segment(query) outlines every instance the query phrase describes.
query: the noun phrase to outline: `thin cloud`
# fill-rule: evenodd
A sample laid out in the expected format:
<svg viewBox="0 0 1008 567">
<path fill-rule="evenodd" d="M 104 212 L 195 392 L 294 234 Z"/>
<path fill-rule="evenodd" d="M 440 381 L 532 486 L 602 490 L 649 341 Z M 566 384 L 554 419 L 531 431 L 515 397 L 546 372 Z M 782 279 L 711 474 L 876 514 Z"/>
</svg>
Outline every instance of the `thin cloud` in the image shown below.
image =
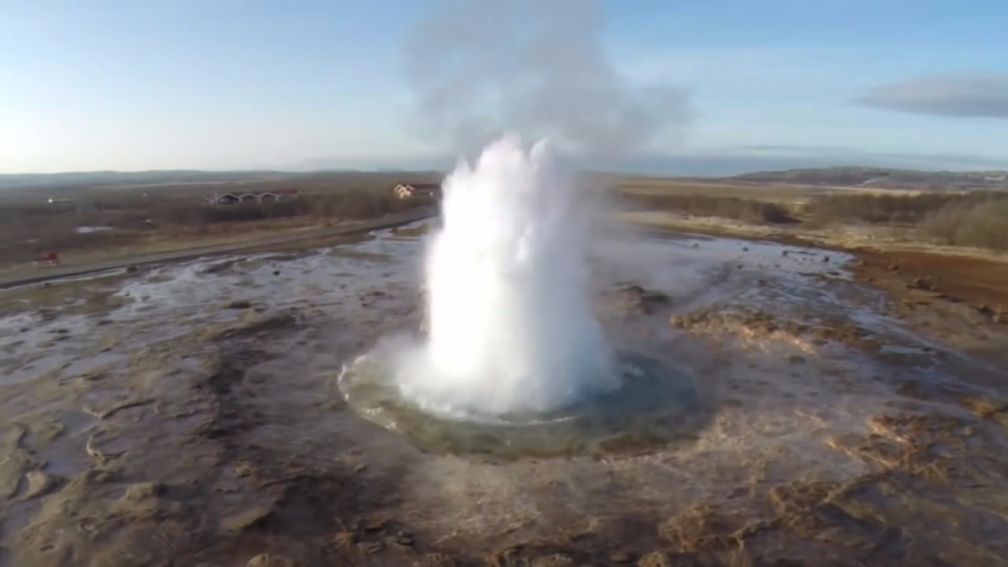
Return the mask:
<svg viewBox="0 0 1008 567">
<path fill-rule="evenodd" d="M 860 105 L 909 113 L 956 117 L 978 117 L 1008 119 L 1008 74 L 935 76 L 904 81 L 876 87 L 854 100 Z"/>
</svg>

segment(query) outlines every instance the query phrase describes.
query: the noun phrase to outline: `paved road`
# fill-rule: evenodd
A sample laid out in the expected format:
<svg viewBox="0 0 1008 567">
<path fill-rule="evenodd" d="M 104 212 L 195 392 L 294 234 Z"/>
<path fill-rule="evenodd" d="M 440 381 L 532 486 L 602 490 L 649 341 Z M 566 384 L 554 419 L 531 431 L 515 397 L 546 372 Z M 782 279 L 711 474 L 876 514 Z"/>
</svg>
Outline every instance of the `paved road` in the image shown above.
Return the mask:
<svg viewBox="0 0 1008 567">
<path fill-rule="evenodd" d="M 291 234 L 263 237 L 242 242 L 189 248 L 167 252 L 142 255 L 100 262 L 41 270 L 37 272 L 12 274 L 0 277 L 0 289 L 124 268 L 131 265 L 142 265 L 183 260 L 212 255 L 224 254 L 351 234 L 395 227 L 434 216 L 434 211 L 429 208 L 421 208 L 362 222 L 351 222 L 335 227 L 307 231 Z"/>
</svg>

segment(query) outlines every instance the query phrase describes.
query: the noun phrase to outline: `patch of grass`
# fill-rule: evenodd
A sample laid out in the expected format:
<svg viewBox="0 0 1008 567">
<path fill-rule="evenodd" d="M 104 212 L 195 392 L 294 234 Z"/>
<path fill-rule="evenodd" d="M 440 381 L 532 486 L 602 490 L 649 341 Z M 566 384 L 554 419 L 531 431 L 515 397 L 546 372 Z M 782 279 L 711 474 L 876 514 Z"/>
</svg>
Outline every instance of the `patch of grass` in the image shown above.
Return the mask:
<svg viewBox="0 0 1008 567">
<path fill-rule="evenodd" d="M 954 245 L 980 247 L 1001 250 L 1008 250 L 1008 194 L 949 204 L 930 214 L 924 221 L 922 227 L 923 231 L 943 243 Z"/>
<path fill-rule="evenodd" d="M 1008 193 L 984 191 L 976 191 L 965 193 L 872 194 L 866 193 L 836 193 L 813 197 L 805 207 L 803 211 L 810 221 L 821 224 L 836 222 L 898 223 L 910 224 L 921 223 L 944 210 L 962 210 L 1008 200 Z"/>
<path fill-rule="evenodd" d="M 634 194 L 623 196 L 624 201 L 634 206 L 646 208 L 652 210 L 672 211 L 697 216 L 709 216 L 740 220 L 753 223 L 783 224 L 796 222 L 796 220 L 787 208 L 776 203 L 746 198 L 702 195 L 698 194 Z"/>
<path fill-rule="evenodd" d="M 937 211 L 948 205 L 969 197 L 968 195 L 947 193 L 924 193 L 913 195 L 894 195 L 859 193 L 834 193 L 813 197 L 803 210 L 813 224 L 828 224 L 834 222 L 849 222 L 856 221 L 872 223 L 915 223 L 923 221 L 928 215 Z"/>
<path fill-rule="evenodd" d="M 943 244 L 978 247 L 1004 250 L 1008 249 L 1008 193 L 978 191 L 967 193 L 922 193 L 914 195 L 836 194 L 814 197 L 804 210 L 810 225 L 822 225 L 857 222 L 875 224 L 908 225 L 919 229 L 921 234 Z"/>
<path fill-rule="evenodd" d="M 422 198 L 400 200 L 391 192 L 396 182 L 424 182 L 427 178 L 403 174 L 380 174 L 334 173 L 302 176 L 294 179 L 226 186 L 171 186 L 154 189 L 78 190 L 69 198 L 52 205 L 46 201 L 48 192 L 0 195 L 0 262 L 22 263 L 50 251 L 62 252 L 107 249 L 145 242 L 163 235 L 202 235 L 268 228 L 270 221 L 278 221 L 277 226 L 307 225 L 334 220 L 363 220 L 431 204 L 433 200 Z M 299 198 L 277 202 L 247 203 L 236 205 L 208 205 L 203 198 L 205 194 L 230 190 L 255 191 L 286 189 L 292 187 L 302 190 Z M 75 232 L 80 226 L 107 226 L 116 229 L 82 234 Z"/>
<path fill-rule="evenodd" d="M 803 193 L 804 199 L 765 196 L 751 193 L 749 189 L 737 189 L 734 194 L 727 192 L 700 192 L 704 187 L 684 184 L 661 186 L 656 183 L 654 187 L 620 187 L 617 191 L 619 202 L 631 210 L 645 210 L 736 220 L 757 225 L 775 225 L 799 223 L 806 228 L 820 228 L 836 225 L 860 224 L 911 229 L 907 234 L 933 243 L 1008 251 L 1008 192 L 990 191 L 955 192 L 888 192 L 836 191 L 816 193 Z"/>
</svg>

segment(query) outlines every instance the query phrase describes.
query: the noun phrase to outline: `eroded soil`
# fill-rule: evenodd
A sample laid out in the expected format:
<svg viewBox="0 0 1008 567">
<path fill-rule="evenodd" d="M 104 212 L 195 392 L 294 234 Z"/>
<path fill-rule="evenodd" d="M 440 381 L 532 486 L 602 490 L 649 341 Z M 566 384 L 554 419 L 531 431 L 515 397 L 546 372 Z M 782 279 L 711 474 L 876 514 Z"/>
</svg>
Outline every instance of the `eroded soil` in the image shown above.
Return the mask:
<svg viewBox="0 0 1008 567">
<path fill-rule="evenodd" d="M 1004 339 L 1004 327 L 939 298 L 913 306 L 853 278 L 853 258 L 837 252 L 727 239 L 691 238 L 614 241 L 600 244 L 594 259 L 598 313 L 616 346 L 664 358 L 694 376 L 706 414 L 685 443 L 621 445 L 617 436 L 606 453 L 559 458 L 493 459 L 421 451 L 403 437 L 358 418 L 343 402 L 334 382 L 343 364 L 390 334 L 415 331 L 423 320 L 419 276 L 422 247 L 419 231 L 384 232 L 371 241 L 337 247 L 191 261 L 4 291 L 0 299 L 0 565 L 561 565 L 586 564 L 697 565 L 992 565 L 1008 562 L 1008 373 L 998 356 L 972 349 L 961 336 L 996 345 Z"/>
</svg>

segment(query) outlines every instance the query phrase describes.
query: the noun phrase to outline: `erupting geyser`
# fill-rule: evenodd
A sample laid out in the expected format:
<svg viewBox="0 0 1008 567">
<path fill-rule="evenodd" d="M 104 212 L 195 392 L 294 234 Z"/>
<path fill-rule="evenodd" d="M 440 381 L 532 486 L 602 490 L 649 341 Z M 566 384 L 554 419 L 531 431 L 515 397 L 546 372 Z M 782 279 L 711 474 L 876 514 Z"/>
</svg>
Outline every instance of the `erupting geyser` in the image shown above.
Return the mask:
<svg viewBox="0 0 1008 567">
<path fill-rule="evenodd" d="M 687 434 L 696 417 L 696 393 L 691 379 L 664 362 L 631 352 L 612 353 L 589 301 L 585 235 L 589 222 L 584 199 L 579 199 L 573 178 L 554 159 L 543 141 L 526 151 L 519 138 L 507 136 L 488 146 L 473 166 L 462 162 L 443 184 L 443 227 L 430 242 L 426 266 L 428 336 L 418 344 L 387 342 L 355 360 L 340 373 L 339 387 L 348 403 L 360 416 L 407 436 L 425 449 L 509 456 L 610 452 L 668 442 Z"/>
<path fill-rule="evenodd" d="M 479 417 L 549 412 L 621 385 L 600 327 L 594 319 L 588 298 L 584 237 L 588 221 L 583 203 L 578 201 L 572 177 L 557 164 L 545 142 L 538 142 L 527 153 L 518 137 L 507 136 L 486 147 L 473 168 L 463 161 L 443 184 L 443 228 L 433 239 L 427 261 L 429 342 L 401 358 L 395 373 L 402 394 L 429 411 Z"/>
</svg>

